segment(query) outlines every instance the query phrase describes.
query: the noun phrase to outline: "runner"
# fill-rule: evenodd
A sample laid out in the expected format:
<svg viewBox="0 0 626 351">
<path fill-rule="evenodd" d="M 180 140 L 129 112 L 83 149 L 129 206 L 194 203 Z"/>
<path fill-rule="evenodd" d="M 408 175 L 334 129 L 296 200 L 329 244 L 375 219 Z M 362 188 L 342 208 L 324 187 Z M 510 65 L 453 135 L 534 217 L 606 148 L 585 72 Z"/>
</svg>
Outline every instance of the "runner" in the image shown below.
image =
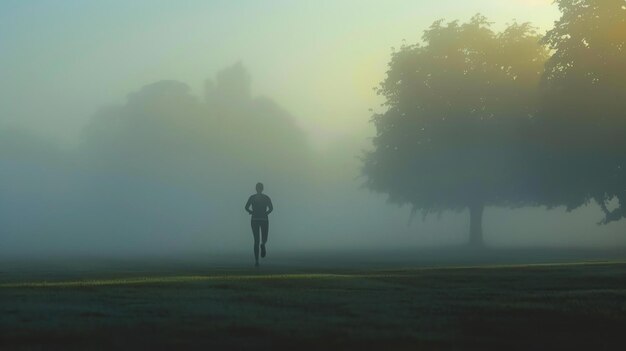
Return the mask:
<svg viewBox="0 0 626 351">
<path fill-rule="evenodd" d="M 263 184 L 259 182 L 256 185 L 256 189 L 257 193 L 250 196 L 245 206 L 245 210 L 251 215 L 251 225 L 254 238 L 255 267 L 259 267 L 259 245 L 260 243 L 261 257 L 266 257 L 266 244 L 268 237 L 269 223 L 268 216 L 273 210 L 273 206 L 270 197 L 262 193 L 264 188 Z"/>
</svg>

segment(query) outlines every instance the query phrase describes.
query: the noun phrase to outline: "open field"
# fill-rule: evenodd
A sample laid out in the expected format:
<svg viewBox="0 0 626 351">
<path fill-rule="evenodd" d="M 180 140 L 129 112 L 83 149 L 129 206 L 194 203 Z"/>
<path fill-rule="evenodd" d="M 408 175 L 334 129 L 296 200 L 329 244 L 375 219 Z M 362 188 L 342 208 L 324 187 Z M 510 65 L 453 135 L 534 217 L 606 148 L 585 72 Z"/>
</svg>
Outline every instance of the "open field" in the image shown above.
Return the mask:
<svg viewBox="0 0 626 351">
<path fill-rule="evenodd" d="M 441 266 L 362 268 L 301 268 L 269 267 L 257 271 L 244 268 L 177 268 L 166 272 L 113 270 L 51 276 L 34 272 L 0 274 L 0 349 L 185 349 L 284 349 L 311 350 L 325 347 L 363 350 L 398 349 L 560 349 L 620 350 L 626 348 L 626 262 L 613 260 L 589 262 L 555 262 L 544 264 L 465 264 Z"/>
</svg>

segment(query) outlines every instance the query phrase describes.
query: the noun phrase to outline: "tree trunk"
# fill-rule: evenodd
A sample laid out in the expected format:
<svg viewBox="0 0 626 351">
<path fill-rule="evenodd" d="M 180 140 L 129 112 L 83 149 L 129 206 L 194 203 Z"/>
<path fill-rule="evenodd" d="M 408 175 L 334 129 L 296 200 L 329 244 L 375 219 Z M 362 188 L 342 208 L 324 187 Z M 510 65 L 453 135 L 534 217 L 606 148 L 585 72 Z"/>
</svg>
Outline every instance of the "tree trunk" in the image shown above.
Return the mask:
<svg viewBox="0 0 626 351">
<path fill-rule="evenodd" d="M 469 245 L 472 247 L 483 247 L 482 218 L 483 216 L 484 204 L 480 203 L 474 203 L 469 206 L 470 218 L 470 236 Z"/>
</svg>

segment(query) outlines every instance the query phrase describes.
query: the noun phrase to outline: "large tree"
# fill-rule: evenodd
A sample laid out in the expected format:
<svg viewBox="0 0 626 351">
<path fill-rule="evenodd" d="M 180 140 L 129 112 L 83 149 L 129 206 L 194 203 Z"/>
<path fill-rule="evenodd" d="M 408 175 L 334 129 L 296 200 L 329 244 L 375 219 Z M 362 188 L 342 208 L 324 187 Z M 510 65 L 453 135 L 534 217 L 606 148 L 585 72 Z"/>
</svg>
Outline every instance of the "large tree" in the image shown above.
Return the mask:
<svg viewBox="0 0 626 351">
<path fill-rule="evenodd" d="M 378 133 L 373 140 L 374 149 L 365 155 L 364 170 L 369 188 L 389 195 L 390 201 L 401 204 L 410 204 L 414 210 L 422 210 L 425 214 L 434 211 L 470 209 L 470 245 L 482 246 L 482 217 L 485 206 L 512 206 L 526 203 L 531 180 L 530 169 L 524 150 L 526 134 L 537 107 L 539 83 L 548 54 L 546 48 L 539 43 L 540 37 L 531 25 L 514 23 L 501 32 L 494 32 L 484 16 L 477 15 L 467 23 L 437 21 L 423 34 L 423 44 L 406 45 L 392 55 L 386 79 L 382 82 L 378 91 L 385 99 L 386 111 L 372 116 Z"/>
<path fill-rule="evenodd" d="M 552 48 L 553 54 L 547 63 L 544 77 L 542 109 L 537 127 L 541 149 L 545 150 L 544 164 L 537 169 L 542 172 L 544 203 L 555 205 L 565 205 L 569 210 L 596 200 L 605 213 L 604 223 L 618 220 L 626 216 L 626 0 L 557 0 L 562 16 L 544 38 L 544 42 Z"/>
</svg>

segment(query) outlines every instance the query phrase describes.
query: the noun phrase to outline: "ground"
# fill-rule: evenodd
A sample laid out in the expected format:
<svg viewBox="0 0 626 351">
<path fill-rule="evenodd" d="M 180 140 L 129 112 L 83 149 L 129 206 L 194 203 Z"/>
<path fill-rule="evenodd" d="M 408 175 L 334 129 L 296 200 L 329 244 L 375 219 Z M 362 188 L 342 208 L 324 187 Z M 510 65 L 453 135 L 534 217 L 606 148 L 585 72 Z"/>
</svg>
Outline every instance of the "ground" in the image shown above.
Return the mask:
<svg viewBox="0 0 626 351">
<path fill-rule="evenodd" d="M 39 270 L 9 270 L 0 274 L 0 350 L 23 349 L 146 349 L 266 349 L 315 350 L 320 349 L 399 350 L 517 349 L 522 350 L 559 349 L 626 350 L 626 262 L 619 260 L 593 260 L 586 261 L 521 264 L 517 263 L 456 263 L 402 267 L 395 263 L 373 267 L 294 267 L 266 265 L 259 270 L 237 267 L 178 266 L 172 269 L 123 270 L 118 266 L 72 270 L 65 274 Z"/>
</svg>

